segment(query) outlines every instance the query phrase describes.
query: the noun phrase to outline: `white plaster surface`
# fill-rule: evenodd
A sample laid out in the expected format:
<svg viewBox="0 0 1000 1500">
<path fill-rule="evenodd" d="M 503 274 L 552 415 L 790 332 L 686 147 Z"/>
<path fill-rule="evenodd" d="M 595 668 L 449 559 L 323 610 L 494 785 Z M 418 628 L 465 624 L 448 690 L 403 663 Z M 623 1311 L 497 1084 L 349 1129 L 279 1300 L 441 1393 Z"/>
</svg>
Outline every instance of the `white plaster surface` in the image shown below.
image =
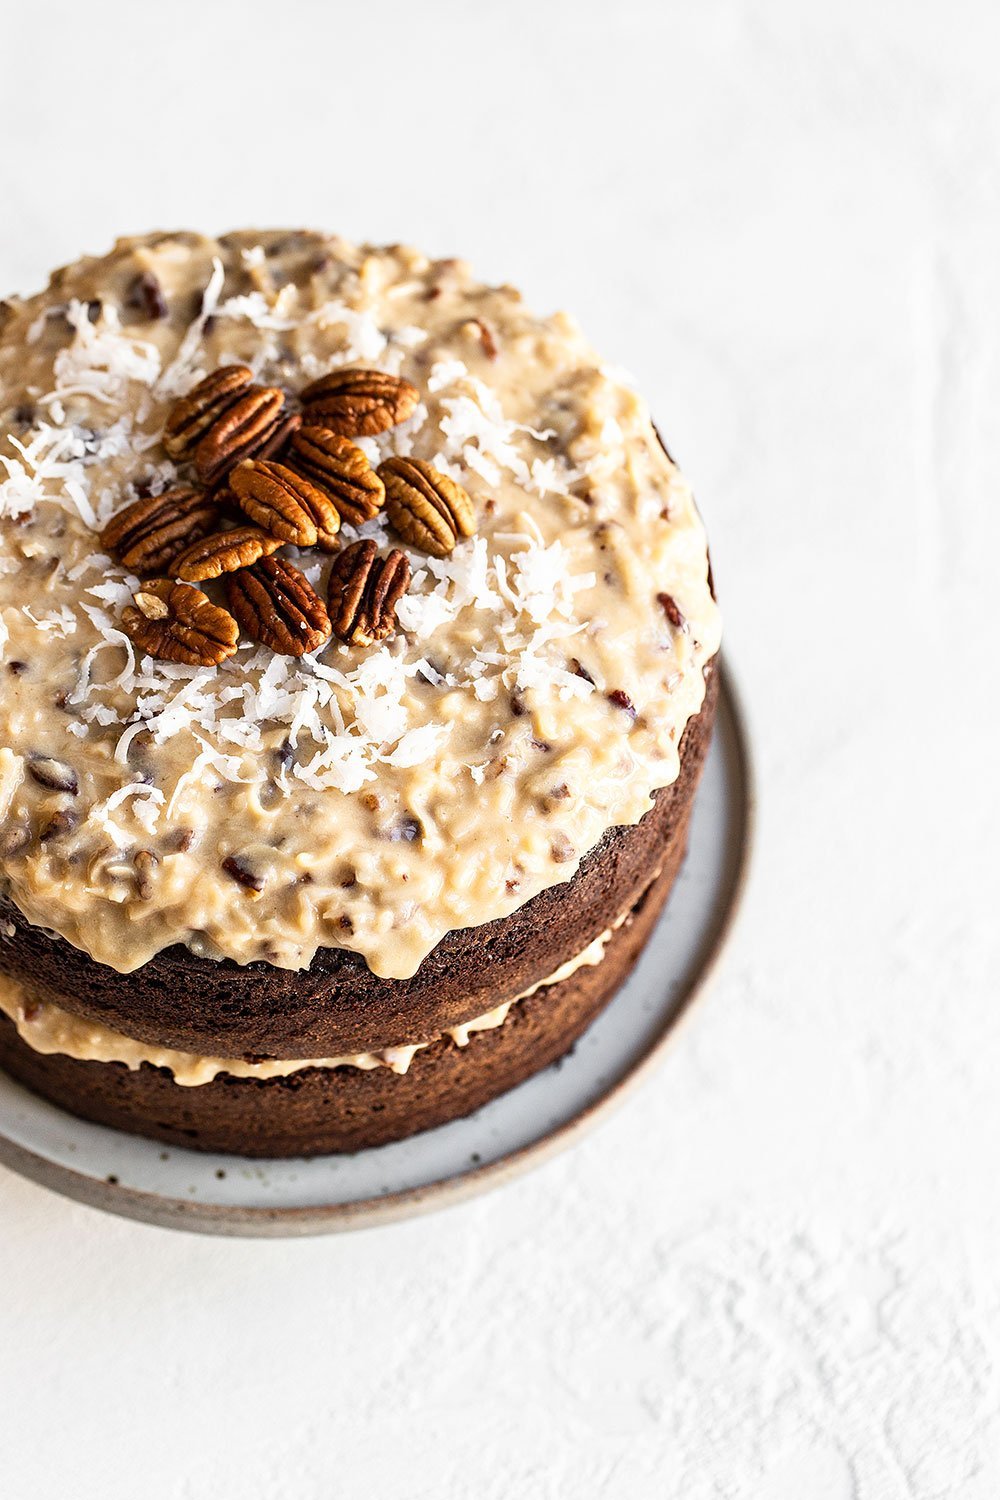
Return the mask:
<svg viewBox="0 0 1000 1500">
<path fill-rule="evenodd" d="M 494 1196 L 393 1228 L 304 1243 L 225 1243 L 118 1222 L 0 1173 L 0 1490 L 6 1500 L 331 1500 L 681 1497 L 685 1500 L 995 1500 L 1000 1491 L 1000 1016 L 997 1005 L 997 587 L 1000 532 L 1000 16 L 992 3 L 885 0 L 536 4 L 77 3 L 4 4 L 2 288 L 32 290 L 50 266 L 148 226 L 306 222 L 463 253 L 543 306 L 570 305 L 610 358 L 635 370 L 707 513 L 732 654 L 752 712 L 763 798 L 755 882 L 726 967 L 653 1083 L 583 1146 Z"/>
</svg>

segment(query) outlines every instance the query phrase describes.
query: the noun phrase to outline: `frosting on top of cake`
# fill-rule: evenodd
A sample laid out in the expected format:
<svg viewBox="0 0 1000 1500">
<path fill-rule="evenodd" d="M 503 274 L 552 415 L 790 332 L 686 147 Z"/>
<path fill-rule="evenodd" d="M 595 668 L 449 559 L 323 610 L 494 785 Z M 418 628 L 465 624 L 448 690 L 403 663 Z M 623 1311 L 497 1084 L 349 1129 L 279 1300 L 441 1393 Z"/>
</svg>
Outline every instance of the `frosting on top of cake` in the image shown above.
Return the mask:
<svg viewBox="0 0 1000 1500">
<path fill-rule="evenodd" d="M 321 234 L 248 231 L 215 240 L 187 233 L 147 235 L 56 273 L 46 293 L 0 308 L 0 870 L 5 891 L 31 921 L 124 972 L 176 941 L 205 956 L 304 968 L 320 945 L 354 949 L 382 977 L 408 977 L 447 932 L 508 915 L 544 888 L 568 879 L 609 826 L 636 823 L 678 773 L 680 736 L 704 698 L 703 668 L 719 647 L 720 618 L 709 587 L 706 539 L 689 488 L 658 442 L 645 403 L 621 374 L 604 366 L 568 316 L 534 317 L 511 288 L 481 285 L 461 261 L 433 261 L 409 248 L 359 246 Z M 158 493 L 188 474 L 165 454 L 161 434 L 172 403 L 207 373 L 234 362 L 293 395 L 325 372 L 348 364 L 405 376 L 421 393 L 411 417 L 378 436 L 353 439 L 374 463 L 391 454 L 424 459 L 465 487 L 476 509 L 477 533 L 439 560 L 386 535 L 385 515 L 339 534 L 344 545 L 364 535 L 407 549 L 413 573 L 394 637 L 364 648 L 333 641 L 301 659 L 276 655 L 249 640 L 217 667 L 182 666 L 144 656 L 121 628 L 121 613 L 141 583 L 102 551 L 99 528 L 138 493 Z M 323 595 L 330 558 L 286 547 L 285 552 Z"/>
</svg>

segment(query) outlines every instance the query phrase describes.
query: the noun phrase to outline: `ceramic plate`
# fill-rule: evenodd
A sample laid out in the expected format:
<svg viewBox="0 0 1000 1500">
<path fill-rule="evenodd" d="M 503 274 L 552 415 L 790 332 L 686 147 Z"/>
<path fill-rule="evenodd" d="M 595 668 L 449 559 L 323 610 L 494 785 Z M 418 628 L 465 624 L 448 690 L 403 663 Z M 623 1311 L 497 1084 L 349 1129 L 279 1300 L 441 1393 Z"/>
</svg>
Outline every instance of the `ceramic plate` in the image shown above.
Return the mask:
<svg viewBox="0 0 1000 1500">
<path fill-rule="evenodd" d="M 0 1072 L 0 1162 L 58 1192 L 105 1210 L 164 1226 L 232 1236 L 294 1236 L 330 1232 L 410 1216 L 493 1187 L 569 1144 L 619 1102 L 660 1056 L 678 1019 L 707 981 L 730 931 L 745 880 L 752 832 L 753 788 L 745 725 L 730 671 L 724 668 L 716 730 L 694 812 L 688 857 L 665 911 L 631 979 L 565 1059 L 469 1117 L 403 1142 L 349 1156 L 264 1162 L 184 1151 L 80 1121 L 29 1093 Z"/>
</svg>

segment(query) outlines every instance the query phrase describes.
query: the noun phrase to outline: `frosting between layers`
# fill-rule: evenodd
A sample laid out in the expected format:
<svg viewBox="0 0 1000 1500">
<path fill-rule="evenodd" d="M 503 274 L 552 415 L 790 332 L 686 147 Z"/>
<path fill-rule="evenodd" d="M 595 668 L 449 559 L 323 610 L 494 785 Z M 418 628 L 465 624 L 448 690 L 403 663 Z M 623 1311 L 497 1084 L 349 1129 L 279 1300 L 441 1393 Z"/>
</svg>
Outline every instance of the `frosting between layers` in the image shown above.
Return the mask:
<svg viewBox="0 0 1000 1500">
<path fill-rule="evenodd" d="M 609 826 L 636 823 L 678 773 L 680 736 L 704 698 L 703 668 L 719 647 L 720 619 L 709 589 L 706 539 L 689 488 L 658 444 L 643 400 L 601 362 L 568 317 L 535 318 L 511 289 L 482 286 L 460 262 L 434 262 L 406 248 L 374 249 L 316 235 L 250 232 L 215 241 L 192 235 L 146 236 L 60 272 L 44 295 L 0 309 L 0 886 L 30 920 L 123 972 L 177 941 L 203 956 L 305 968 L 319 946 L 353 948 L 379 976 L 407 978 L 447 932 L 507 916 L 544 888 L 569 879 Z M 399 428 L 361 443 L 374 461 L 393 452 L 427 459 L 462 483 L 474 500 L 480 532 L 441 562 L 411 551 L 414 579 L 395 639 L 369 651 L 333 644 L 295 662 L 246 644 L 219 669 L 177 667 L 136 654 L 116 621 L 137 582 L 102 553 L 94 530 L 142 487 L 157 492 L 180 476 L 159 442 L 169 403 L 208 370 L 236 360 L 293 393 L 333 365 L 362 364 L 406 375 L 423 394 L 418 410 Z M 153 318 L 134 287 L 153 277 L 168 314 Z M 322 592 L 327 562 L 287 549 Z M 254 894 L 224 871 L 234 857 L 262 888 Z M 57 761 L 63 789 L 34 772 Z M 389 541 L 380 517 L 361 532 Z"/>
<path fill-rule="evenodd" d="M 64 1055 L 80 1061 L 124 1064 L 133 1072 L 145 1064 L 170 1070 L 176 1084 L 186 1087 L 206 1085 L 222 1074 L 242 1079 L 266 1080 L 285 1076 L 309 1068 L 329 1069 L 347 1066 L 367 1070 L 383 1067 L 404 1076 L 416 1054 L 433 1043 L 426 1042 L 331 1058 L 300 1060 L 276 1059 L 259 1062 L 200 1056 L 139 1041 L 50 1004 L 33 1000 L 24 985 L 8 976 L 0 976 L 0 1010 L 14 1022 L 21 1040 L 38 1053 Z M 474 1034 L 502 1026 L 514 1004 L 566 979 L 581 968 L 599 965 L 617 923 L 542 981 L 491 1011 L 442 1033 L 460 1047 L 466 1047 Z"/>
</svg>

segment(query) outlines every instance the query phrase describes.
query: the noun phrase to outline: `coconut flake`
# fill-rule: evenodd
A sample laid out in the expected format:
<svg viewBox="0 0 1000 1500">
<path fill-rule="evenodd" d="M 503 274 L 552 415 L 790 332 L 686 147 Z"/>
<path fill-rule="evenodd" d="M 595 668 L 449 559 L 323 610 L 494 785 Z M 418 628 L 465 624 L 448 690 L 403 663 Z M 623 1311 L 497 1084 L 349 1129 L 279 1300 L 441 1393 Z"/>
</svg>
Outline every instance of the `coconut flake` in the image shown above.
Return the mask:
<svg viewBox="0 0 1000 1500">
<path fill-rule="evenodd" d="M 428 339 L 428 331 L 414 325 L 405 325 L 392 333 L 393 342 L 409 349 L 418 347 Z"/>
<path fill-rule="evenodd" d="M 85 590 L 87 594 L 98 599 L 102 603 L 118 609 L 128 604 L 135 589 L 135 579 L 110 579 L 101 584 L 90 587 Z"/>
<path fill-rule="evenodd" d="M 98 824 L 119 849 L 127 847 L 132 841 L 131 835 L 116 822 L 112 815 L 128 800 L 132 800 L 132 812 L 146 830 L 151 833 L 155 831 L 160 811 L 166 799 L 164 793 L 145 782 L 138 781 L 124 784 L 102 802 L 95 804 L 89 814 L 90 820 Z"/>
<path fill-rule="evenodd" d="M 354 792 L 373 779 L 375 774 L 368 762 L 364 746 L 355 738 L 346 734 L 336 735 L 326 731 L 323 736 L 324 746 L 308 763 L 296 765 L 296 776 L 306 784 L 318 790 L 334 789 L 346 793 Z"/>
<path fill-rule="evenodd" d="M 442 685 L 447 681 L 446 677 L 439 672 L 426 659 L 421 658 L 414 664 L 412 669 L 413 673 L 426 679 L 431 685 L 438 686 Z"/>
<path fill-rule="evenodd" d="M 268 301 L 262 292 L 256 290 L 246 294 L 234 296 L 219 304 L 216 310 L 216 317 L 236 320 L 243 319 L 250 322 L 256 327 L 263 330 L 288 331 L 298 326 L 299 320 L 294 317 L 282 316 Z"/>
<path fill-rule="evenodd" d="M 0 485 L 0 515 L 15 517 L 28 513 L 42 500 L 51 500 L 77 512 L 88 526 L 96 527 L 97 518 L 87 495 L 84 466 L 81 462 L 82 442 L 73 430 L 40 422 L 25 443 L 10 435 L 7 440 L 19 456 L 15 458 L 0 455 L 7 477 Z"/>
<path fill-rule="evenodd" d="M 434 393 L 460 381 L 470 378 L 470 373 L 465 363 L 458 359 L 436 361 L 433 365 L 427 380 L 427 388 L 429 392 Z"/>
<path fill-rule="evenodd" d="M 39 630 L 52 633 L 63 639 L 77 630 L 77 618 L 68 606 L 62 606 L 57 610 L 49 611 L 36 615 L 29 606 L 22 606 L 22 612 Z"/>
<path fill-rule="evenodd" d="M 79 395 L 110 404 L 123 402 L 132 381 L 151 387 L 160 373 L 160 355 L 155 345 L 122 333 L 118 311 L 114 306 L 104 305 L 96 323 L 91 322 L 88 306 L 74 299 L 66 309 L 66 318 L 74 330 L 74 342 L 57 353 L 54 361 L 55 393 L 62 398 Z"/>
<path fill-rule="evenodd" d="M 395 751 L 382 757 L 386 764 L 403 768 L 414 766 L 426 761 L 437 752 L 451 730 L 451 724 L 437 725 L 431 724 L 409 730 L 401 737 Z"/>
<path fill-rule="evenodd" d="M 186 331 L 174 360 L 162 374 L 157 387 L 157 394 L 163 399 L 170 399 L 185 394 L 205 372 L 196 364 L 201 353 L 204 330 L 209 317 L 216 312 L 225 277 L 224 269 L 220 259 L 216 257 L 213 261 L 213 269 L 202 295 L 200 311 Z"/>
<path fill-rule="evenodd" d="M 507 469 L 520 482 L 530 480 L 530 470 L 511 439 L 517 427 L 505 420 L 497 400 L 480 382 L 470 380 L 469 384 L 476 388 L 477 399 L 465 394 L 441 399 L 441 405 L 445 413 L 438 424 L 445 439 L 444 453 L 450 459 L 461 457 L 467 465 L 476 467 L 490 482 L 497 482 L 490 474 L 496 472 L 496 466 Z"/>
<path fill-rule="evenodd" d="M 387 348 L 387 339 L 370 313 L 350 307 L 339 301 L 330 301 L 314 311 L 307 319 L 323 329 L 343 325 L 347 330 L 347 344 L 339 361 L 335 357 L 329 364 L 349 363 L 355 360 L 370 362 L 377 361 Z"/>
</svg>

